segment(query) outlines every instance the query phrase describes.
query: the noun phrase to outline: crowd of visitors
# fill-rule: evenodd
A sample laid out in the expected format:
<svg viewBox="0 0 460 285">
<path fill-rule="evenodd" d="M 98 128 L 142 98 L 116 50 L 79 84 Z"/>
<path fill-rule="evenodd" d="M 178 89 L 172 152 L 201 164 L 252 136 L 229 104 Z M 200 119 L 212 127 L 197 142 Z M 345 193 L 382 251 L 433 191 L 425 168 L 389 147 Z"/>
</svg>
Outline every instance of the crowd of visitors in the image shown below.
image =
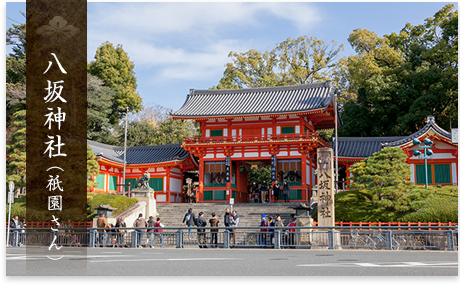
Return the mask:
<svg viewBox="0 0 460 285">
<path fill-rule="evenodd" d="M 249 195 L 250 199 L 256 203 L 265 203 L 270 202 L 268 191 L 272 191 L 272 202 L 278 202 L 279 200 L 280 193 L 282 194 L 282 198 L 284 198 L 284 202 L 290 202 L 289 197 L 290 188 L 288 183 L 289 182 L 285 181 L 281 189 L 277 180 L 271 189 L 269 187 L 264 179 L 263 182 L 258 185 L 254 180 L 249 188 Z"/>
</svg>

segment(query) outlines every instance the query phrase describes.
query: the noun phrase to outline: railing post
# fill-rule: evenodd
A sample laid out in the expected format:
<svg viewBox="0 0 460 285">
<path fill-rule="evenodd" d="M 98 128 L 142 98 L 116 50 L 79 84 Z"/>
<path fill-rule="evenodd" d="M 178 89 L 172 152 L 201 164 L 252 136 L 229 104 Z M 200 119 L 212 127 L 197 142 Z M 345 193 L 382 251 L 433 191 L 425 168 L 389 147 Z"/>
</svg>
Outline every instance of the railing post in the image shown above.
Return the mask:
<svg viewBox="0 0 460 285">
<path fill-rule="evenodd" d="M 137 233 L 137 231 L 135 230 L 131 232 L 131 247 L 133 248 L 137 248 L 138 244 Z"/>
<path fill-rule="evenodd" d="M 17 231 L 14 231 L 13 236 L 14 236 L 13 241 L 13 246 L 16 247 L 19 245 L 19 231 L 15 230 Z"/>
<path fill-rule="evenodd" d="M 183 248 L 183 232 L 180 230 L 179 229 L 176 233 L 177 237 L 176 242 L 176 248 Z"/>
<path fill-rule="evenodd" d="M 328 231 L 328 245 L 329 245 L 328 249 L 335 249 L 334 242 L 334 232 L 332 229 Z"/>
<path fill-rule="evenodd" d="M 386 250 L 392 250 L 392 234 L 391 230 L 387 229 L 385 232 L 386 246 Z"/>
<path fill-rule="evenodd" d="M 228 229 L 227 228 L 224 232 L 224 247 L 225 249 L 229 249 L 230 239 L 230 237 Z"/>
<path fill-rule="evenodd" d="M 96 231 L 92 230 L 91 229 L 89 236 L 89 247 L 95 247 Z"/>
<path fill-rule="evenodd" d="M 453 231 L 452 230 L 448 230 L 446 231 L 447 237 L 447 243 L 448 249 L 446 250 L 450 251 L 454 251 L 453 233 Z"/>
<path fill-rule="evenodd" d="M 279 230 L 275 230 L 274 235 L 275 233 L 274 238 L 274 243 L 275 241 L 274 248 L 276 249 L 280 249 L 280 232 Z"/>
</svg>

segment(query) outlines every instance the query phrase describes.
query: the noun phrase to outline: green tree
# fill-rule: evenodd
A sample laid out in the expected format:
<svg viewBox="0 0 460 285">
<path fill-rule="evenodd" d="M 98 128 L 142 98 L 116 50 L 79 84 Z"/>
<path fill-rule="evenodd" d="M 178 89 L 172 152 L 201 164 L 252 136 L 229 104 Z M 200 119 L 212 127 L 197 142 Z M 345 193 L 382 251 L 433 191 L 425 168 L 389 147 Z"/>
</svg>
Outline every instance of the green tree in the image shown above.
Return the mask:
<svg viewBox="0 0 460 285">
<path fill-rule="evenodd" d="M 265 165 L 263 166 L 262 166 L 257 169 L 253 169 L 249 170 L 247 179 L 248 185 L 253 185 L 251 184 L 255 181 L 257 185 L 265 180 L 266 181 L 269 188 L 271 187 L 271 168 L 269 165 Z"/>
<path fill-rule="evenodd" d="M 115 47 L 110 42 L 106 42 L 99 46 L 95 56 L 95 60 L 90 62 L 88 65 L 88 73 L 97 77 L 103 81 L 105 86 L 112 88 L 116 91 L 116 95 L 114 105 L 112 106 L 111 123 L 117 123 L 122 118 L 127 107 L 129 107 L 129 111 L 135 113 L 141 110 L 142 106 L 142 99 L 136 90 L 137 88 L 137 82 L 134 71 L 134 63 L 129 58 L 126 52 L 123 50 L 122 45 L 118 45 Z"/>
<path fill-rule="evenodd" d="M 97 158 L 95 154 L 92 150 L 88 144 L 87 146 L 87 177 L 97 177 L 99 174 L 99 165 L 95 158 Z M 99 183 L 96 183 L 94 179 L 88 178 L 87 179 L 87 186 L 88 188 L 97 187 Z"/>
<path fill-rule="evenodd" d="M 6 178 L 6 182 L 8 183 L 11 181 L 15 182 L 16 187 L 26 187 L 26 110 L 20 110 L 13 114 L 15 118 L 11 126 L 17 130 L 11 134 L 10 144 L 6 146 L 7 154 L 6 171 L 7 169 Z"/>
<path fill-rule="evenodd" d="M 217 86 L 212 88 L 221 89 L 230 89 L 249 88 L 294 85 L 325 81 L 332 77 L 332 71 L 335 67 L 335 62 L 340 51 L 343 50 L 343 45 L 338 45 L 334 40 L 329 47 L 324 42 L 313 37 L 309 38 L 304 36 L 296 39 L 288 39 L 276 45 L 274 49 L 270 51 L 260 52 L 255 50 L 251 50 L 242 53 L 230 52 L 229 56 L 232 62 L 228 63 L 224 72 L 224 75 Z"/>
<path fill-rule="evenodd" d="M 357 54 L 349 57 L 340 75 L 347 77 L 349 81 L 347 85 L 348 90 L 358 94 L 356 101 L 350 100 L 344 104 L 342 116 L 343 126 L 339 132 L 341 136 L 388 136 L 407 135 L 420 129 L 424 124 L 424 119 L 429 115 L 434 115 L 437 119 L 437 124 L 446 129 L 450 129 L 450 123 L 457 125 L 458 113 L 458 12 L 453 5 L 447 5 L 431 18 L 426 19 L 423 25 L 412 26 L 409 22 L 399 34 L 393 33 L 380 38 L 373 32 L 367 30 L 357 29 L 349 36 L 349 41 Z"/>
<path fill-rule="evenodd" d="M 172 110 L 159 105 L 149 106 L 134 116 L 129 117 L 127 135 L 127 146 L 160 145 L 182 143 L 184 137 L 195 137 L 198 133 L 196 126 L 193 122 L 189 121 L 174 120 L 167 114 Z M 124 134 L 124 122 L 116 126 L 116 132 L 120 134 Z M 124 145 L 124 135 L 119 135 L 116 144 L 120 146 Z"/>
<path fill-rule="evenodd" d="M 112 112 L 112 106 L 116 93 L 113 89 L 103 85 L 102 80 L 89 74 L 87 76 L 87 139 L 103 143 L 112 144 L 118 138 L 112 133 L 113 125 L 109 122 L 109 117 Z"/>
<path fill-rule="evenodd" d="M 11 123 L 14 118 L 14 114 L 18 111 L 26 109 L 26 31 L 26 25 L 18 22 L 18 24 L 13 24 L 11 28 L 7 29 L 6 34 L 6 44 L 12 47 L 13 53 L 8 54 L 6 57 L 6 119 L 7 134 L 6 139 L 7 145 L 10 141 L 10 135 L 16 129 L 11 127 Z M 25 17 L 24 13 L 20 12 L 24 17 Z"/>
<path fill-rule="evenodd" d="M 363 190 L 362 194 L 369 198 L 367 199 L 374 203 L 377 208 L 383 208 L 390 212 L 395 212 L 414 211 L 424 205 L 421 200 L 429 195 L 429 192 L 419 189 L 415 189 L 413 184 L 410 180 L 411 173 L 409 165 L 406 162 L 407 157 L 398 146 L 393 148 L 385 148 L 362 161 L 353 165 L 349 170 L 353 176 L 348 178 L 353 181 L 349 187 L 353 190 Z"/>
</svg>

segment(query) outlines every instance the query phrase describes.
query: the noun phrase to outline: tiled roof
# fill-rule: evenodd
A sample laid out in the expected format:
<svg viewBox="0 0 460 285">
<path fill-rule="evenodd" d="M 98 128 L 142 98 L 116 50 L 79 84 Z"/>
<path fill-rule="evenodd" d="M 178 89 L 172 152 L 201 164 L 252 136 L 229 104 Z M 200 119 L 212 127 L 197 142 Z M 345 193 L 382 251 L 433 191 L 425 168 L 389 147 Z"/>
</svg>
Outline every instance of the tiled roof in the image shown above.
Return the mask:
<svg viewBox="0 0 460 285">
<path fill-rule="evenodd" d="M 393 147 L 402 146 L 410 142 L 414 139 L 422 136 L 432 129 L 438 134 L 446 139 L 451 140 L 451 133 L 439 127 L 435 122 L 435 118 L 432 116 L 427 116 L 427 124 L 420 130 L 408 136 L 390 137 L 338 137 L 338 153 L 339 157 L 348 157 L 365 158 L 370 156 L 374 153 L 379 151 L 385 147 Z M 335 151 L 335 144 L 333 140 L 331 146 Z"/>
<path fill-rule="evenodd" d="M 181 144 L 167 144 L 169 145 L 149 146 L 141 146 L 127 147 L 126 160 L 128 164 L 135 164 L 158 163 L 173 161 L 181 161 L 188 157 L 190 153 L 181 148 Z M 119 163 L 123 163 L 124 147 L 120 146 L 115 146 L 99 143 L 87 139 L 87 143 L 95 154 L 99 155 L 108 160 Z"/>
<path fill-rule="evenodd" d="M 213 117 L 220 116 L 250 115 L 277 114 L 301 112 L 323 109 L 330 105 L 335 92 L 335 87 L 330 82 L 326 82 L 303 85 L 259 88 L 224 90 L 191 90 L 185 102 L 181 108 L 175 112 L 170 113 L 174 117 L 200 117 L 209 116 Z"/>
<path fill-rule="evenodd" d="M 383 147 L 390 147 L 401 146 L 405 144 L 413 141 L 413 139 L 417 138 L 424 135 L 426 133 L 431 129 L 432 129 L 437 133 L 443 137 L 449 140 L 452 140 L 451 133 L 443 129 L 436 124 L 434 116 L 428 116 L 427 119 L 427 124 L 421 129 L 413 134 L 396 141 L 390 142 L 383 144 Z"/>
<path fill-rule="evenodd" d="M 372 155 L 373 153 L 378 152 L 382 149 L 382 144 L 384 143 L 391 142 L 403 139 L 404 137 L 338 137 L 338 157 L 362 158 L 366 158 Z M 335 144 L 334 140 L 331 144 L 331 146 L 334 150 L 335 155 Z"/>
</svg>

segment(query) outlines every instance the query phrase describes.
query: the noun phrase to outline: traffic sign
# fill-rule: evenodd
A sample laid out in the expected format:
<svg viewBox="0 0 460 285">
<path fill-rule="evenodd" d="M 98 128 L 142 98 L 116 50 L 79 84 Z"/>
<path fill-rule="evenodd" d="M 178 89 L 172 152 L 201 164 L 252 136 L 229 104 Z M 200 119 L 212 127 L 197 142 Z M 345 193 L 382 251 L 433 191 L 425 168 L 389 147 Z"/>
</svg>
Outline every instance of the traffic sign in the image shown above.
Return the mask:
<svg viewBox="0 0 460 285">
<path fill-rule="evenodd" d="M 14 203 L 14 192 L 11 192 L 11 190 L 8 194 L 8 203 Z"/>
<path fill-rule="evenodd" d="M 9 186 L 9 190 L 10 192 L 14 191 L 14 187 L 15 185 L 13 181 L 10 181 Z"/>
</svg>

